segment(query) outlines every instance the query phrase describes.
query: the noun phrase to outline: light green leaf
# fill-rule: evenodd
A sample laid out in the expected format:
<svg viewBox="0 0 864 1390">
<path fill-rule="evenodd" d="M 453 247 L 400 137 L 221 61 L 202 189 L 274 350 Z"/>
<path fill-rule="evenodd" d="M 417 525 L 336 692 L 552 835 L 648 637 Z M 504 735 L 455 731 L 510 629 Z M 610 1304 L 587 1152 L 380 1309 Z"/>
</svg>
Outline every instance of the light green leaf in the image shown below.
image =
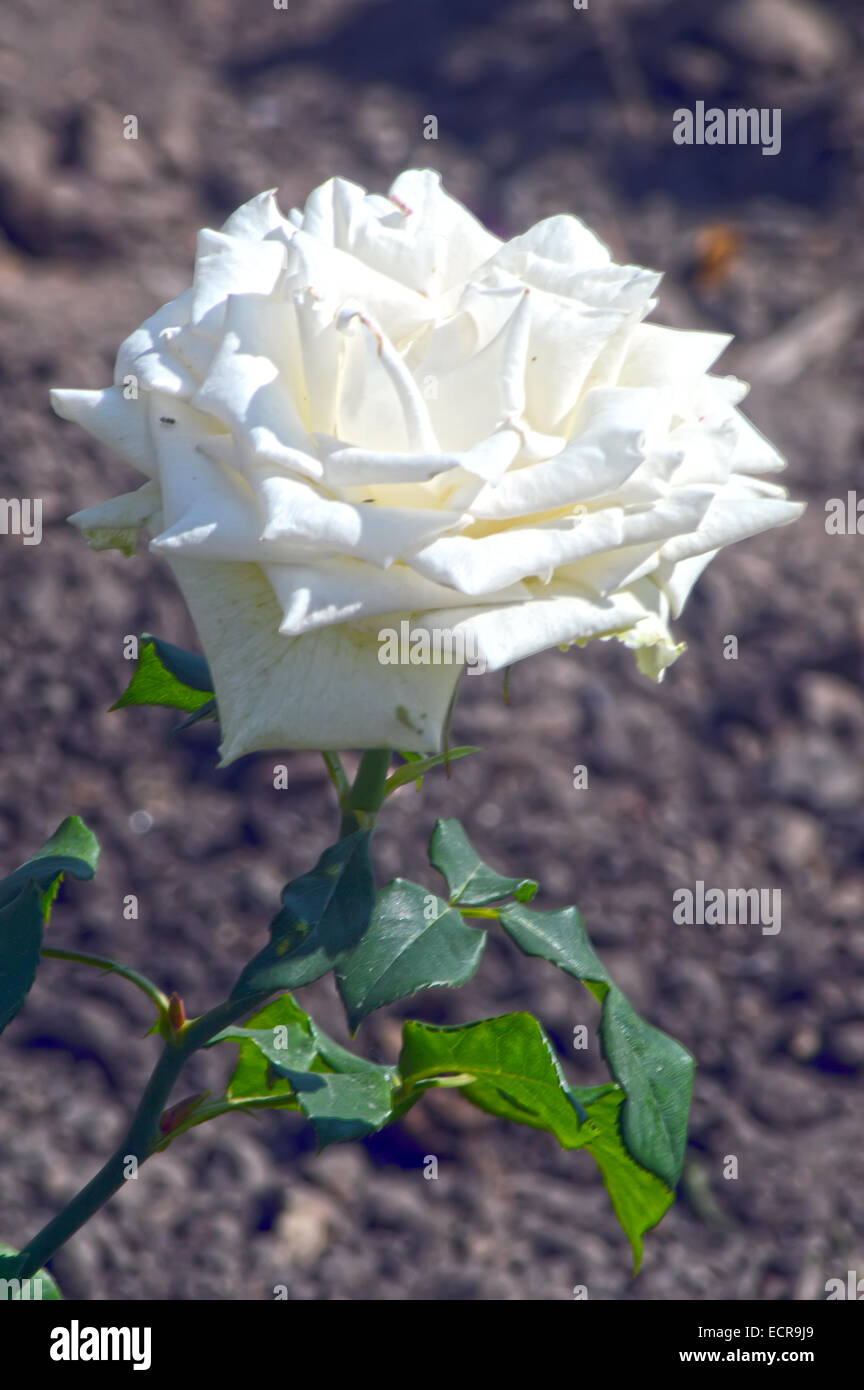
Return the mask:
<svg viewBox="0 0 864 1390">
<path fill-rule="evenodd" d="M 421 783 L 424 775 L 434 767 L 452 762 L 474 753 L 480 752 L 480 748 L 469 746 L 462 746 L 437 755 L 427 756 L 402 754 L 408 760 L 388 778 L 385 785 L 385 795 L 389 795 L 400 787 L 414 781 Z"/>
<path fill-rule="evenodd" d="M 378 895 L 368 929 L 359 944 L 340 958 L 335 975 L 352 1033 L 373 1010 L 424 989 L 436 986 L 460 986 L 470 979 L 477 969 L 485 946 L 486 934 L 467 927 L 459 913 L 419 885 L 398 878 Z"/>
<path fill-rule="evenodd" d="M 515 1013 L 464 1025 L 438 1026 L 410 1020 L 404 1024 L 399 1070 L 404 1086 L 412 1088 L 444 1075 L 465 1075 L 475 1078 L 461 1087 L 462 1094 L 475 1105 L 489 1113 L 552 1133 L 566 1149 L 582 1148 L 590 1136 L 582 1127 L 575 1098 L 571 1096 L 552 1045 L 538 1021 L 528 1013 Z"/>
<path fill-rule="evenodd" d="M 588 1128 L 592 1135 L 586 1146 L 598 1165 L 618 1219 L 633 1248 L 636 1274 L 641 1266 L 644 1233 L 658 1224 L 674 1201 L 674 1194 L 661 1179 L 637 1164 L 624 1144 L 620 1129 L 620 1111 L 625 1097 L 617 1087 L 603 1089 L 603 1094 L 588 1103 Z"/>
<path fill-rule="evenodd" d="M 521 901 L 530 901 L 539 887 L 534 880 L 509 878 L 501 875 L 484 863 L 473 848 L 461 823 L 455 819 L 437 821 L 429 846 L 430 863 L 446 878 L 452 904 L 467 907 L 481 907 L 512 896 Z"/>
<path fill-rule="evenodd" d="M 566 1149 L 586 1148 L 598 1164 L 618 1218 L 631 1243 L 637 1271 L 642 1257 L 642 1235 L 660 1221 L 673 1200 L 673 1192 L 656 1176 L 638 1165 L 624 1146 L 618 1122 L 625 1095 L 616 1084 L 574 1088 L 567 1083 L 548 1037 L 536 1019 L 523 1012 L 468 1025 L 440 1027 L 411 1021 L 404 1024 L 402 1053 L 399 1066 L 405 1090 L 412 1091 L 451 1076 L 467 1100 L 489 1113 L 552 1133 Z"/>
<path fill-rule="evenodd" d="M 238 1026 L 225 1029 L 211 1040 L 208 1047 L 224 1042 L 237 1042 L 239 1046 L 238 1060 L 228 1086 L 226 1094 L 229 1099 L 240 1101 L 284 1095 L 286 1107 L 297 1108 L 290 1081 L 274 1075 L 272 1062 L 268 1051 L 270 1043 L 274 1044 L 280 1029 L 284 1029 L 299 1049 L 305 1049 L 308 1041 L 314 1051 L 308 1017 L 288 993 L 270 1002 L 250 1019 L 245 1027 Z"/>
<path fill-rule="evenodd" d="M 18 1279 L 15 1272 L 19 1262 L 17 1250 L 7 1244 L 0 1242 L 0 1301 L 62 1301 L 63 1296 L 55 1280 L 44 1268 L 36 1274 L 25 1280 Z"/>
<path fill-rule="evenodd" d="M 213 700 L 213 682 L 206 660 L 202 657 L 144 633 L 141 640 L 137 667 L 126 690 L 110 709 L 114 710 L 133 705 L 165 706 L 195 714 Z"/>
</svg>

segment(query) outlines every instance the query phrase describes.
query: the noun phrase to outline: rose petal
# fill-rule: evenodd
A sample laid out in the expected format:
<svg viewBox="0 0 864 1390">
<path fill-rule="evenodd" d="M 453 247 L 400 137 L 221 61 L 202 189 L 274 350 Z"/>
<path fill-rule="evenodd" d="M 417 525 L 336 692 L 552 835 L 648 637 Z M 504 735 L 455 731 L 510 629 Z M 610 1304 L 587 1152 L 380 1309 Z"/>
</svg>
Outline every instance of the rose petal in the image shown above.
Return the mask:
<svg viewBox="0 0 864 1390">
<path fill-rule="evenodd" d="M 473 605 L 475 600 L 433 583 L 419 575 L 406 564 L 396 563 L 384 570 L 358 560 L 334 557 L 316 560 L 312 565 L 266 565 L 265 571 L 282 608 L 283 615 L 279 630 L 284 634 L 297 635 L 321 627 L 344 622 L 353 622 L 382 614 L 417 613 L 442 606 Z M 510 602 L 529 597 L 529 590 L 523 585 L 515 585 L 491 597 L 497 602 Z"/>
<path fill-rule="evenodd" d="M 118 549 L 129 556 L 137 551 L 140 530 L 144 525 L 157 530 L 161 525 L 162 498 L 158 483 L 149 481 L 133 492 L 122 494 L 72 514 L 68 520 L 83 533 L 94 550 Z"/>
<path fill-rule="evenodd" d="M 392 747 L 426 753 L 439 751 L 454 689 L 462 670 L 457 666 L 383 665 L 378 634 L 340 626 L 294 638 L 279 636 L 280 608 L 263 572 L 255 565 L 205 563 L 173 557 L 171 563 L 199 633 L 214 680 L 222 733 L 221 755 L 223 767 L 250 752 L 284 748 L 334 749 Z"/>
<path fill-rule="evenodd" d="M 116 449 L 121 456 L 147 476 L 153 476 L 157 468 L 156 454 L 151 437 L 144 403 L 139 398 L 127 399 L 119 386 L 93 391 L 83 390 L 53 389 L 50 393 L 51 404 L 58 416 L 79 425 L 102 443 Z"/>
</svg>

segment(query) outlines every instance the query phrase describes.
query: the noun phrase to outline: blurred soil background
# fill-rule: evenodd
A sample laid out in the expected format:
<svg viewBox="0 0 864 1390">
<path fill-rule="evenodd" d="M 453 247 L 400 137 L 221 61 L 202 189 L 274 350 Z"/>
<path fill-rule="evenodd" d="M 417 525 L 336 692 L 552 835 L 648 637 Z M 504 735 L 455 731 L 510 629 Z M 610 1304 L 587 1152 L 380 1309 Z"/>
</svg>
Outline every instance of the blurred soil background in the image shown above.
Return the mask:
<svg viewBox="0 0 864 1390">
<path fill-rule="evenodd" d="M 622 259 L 665 270 L 656 321 L 735 334 L 722 366 L 754 383 L 746 410 L 789 457 L 789 487 L 811 504 L 801 523 L 727 550 L 701 579 L 679 628 L 691 648 L 657 690 L 615 643 L 535 659 L 514 670 L 509 710 L 496 675 L 465 682 L 453 734 L 484 751 L 393 801 L 378 833 L 377 867 L 434 882 L 424 847 L 437 814 L 457 814 L 492 864 L 541 879 L 540 906 L 579 903 L 605 962 L 642 1013 L 683 1041 L 699 1059 L 688 1164 L 676 1207 L 648 1241 L 639 1279 L 592 1162 L 534 1131 L 499 1123 L 444 1092 L 377 1139 L 314 1154 L 310 1133 L 290 1116 L 217 1121 L 157 1158 L 54 1261 L 69 1298 L 265 1300 L 284 1284 L 291 1300 L 566 1300 L 583 1283 L 592 1299 L 818 1300 L 828 1278 L 864 1270 L 864 743 L 862 538 L 825 534 L 825 501 L 861 484 L 864 242 L 864 10 L 853 0 L 592 0 L 584 11 L 563 0 L 299 0 L 278 11 L 269 0 L 82 0 L 64 7 L 5 0 L 0 34 L 0 493 L 45 499 L 42 545 L 2 536 L 0 859 L 6 872 L 33 851 L 66 813 L 81 812 L 104 844 L 97 881 L 65 886 L 49 932 L 54 943 L 123 957 L 202 1010 L 226 991 L 263 936 L 283 882 L 311 865 L 334 831 L 333 797 L 317 756 L 290 756 L 290 790 L 273 790 L 274 753 L 217 770 L 212 725 L 170 741 L 171 712 L 105 712 L 130 677 L 122 639 L 145 629 L 190 645 L 195 639 L 167 569 L 153 558 L 90 554 L 64 516 L 136 483 L 133 472 L 48 411 L 48 386 L 104 386 L 123 336 L 189 282 L 196 232 L 275 184 L 285 211 L 335 172 L 382 191 L 403 166 L 436 166 L 450 189 L 502 236 L 562 210 L 582 216 Z M 19 1247 L 95 1170 L 114 1143 L 155 1055 L 145 1001 L 121 980 L 50 961 L 0 1047 L 0 1236 Z M 573 1027 L 598 1021 L 594 1002 L 574 981 L 494 940 L 472 985 L 418 997 L 415 1013 L 442 1022 L 530 1008 L 544 1021 L 579 1083 L 604 1076 L 597 1048 L 573 1052 Z M 673 926 L 672 893 L 701 879 L 709 886 L 782 888 L 782 931 Z M 706 105 L 782 108 L 782 152 L 672 144 L 672 111 Z M 397 1055 L 399 1008 L 364 1024 L 357 1043 L 381 1060 Z M 327 1028 L 346 1037 L 330 983 L 300 993 Z M 178 1095 L 224 1074 L 227 1051 L 205 1058 Z M 126 894 L 139 896 L 139 920 L 122 919 Z M 439 1180 L 423 1180 L 426 1154 L 439 1156 Z M 138 141 L 123 139 L 123 116 L 139 119 Z M 572 787 L 574 765 L 588 767 L 588 790 Z M 725 1156 L 738 1157 L 739 1179 L 723 1180 Z M 423 139 L 425 116 L 437 116 L 439 140 Z M 726 636 L 738 637 L 739 659 L 723 659 Z"/>
</svg>

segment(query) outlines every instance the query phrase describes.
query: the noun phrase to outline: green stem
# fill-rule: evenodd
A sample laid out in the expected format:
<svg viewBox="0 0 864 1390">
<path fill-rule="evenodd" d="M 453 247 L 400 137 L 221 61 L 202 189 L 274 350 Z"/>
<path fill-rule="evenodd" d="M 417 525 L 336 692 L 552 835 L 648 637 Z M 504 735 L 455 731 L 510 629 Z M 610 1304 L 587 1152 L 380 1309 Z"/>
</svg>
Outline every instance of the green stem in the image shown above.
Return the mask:
<svg viewBox="0 0 864 1390">
<path fill-rule="evenodd" d="M 355 779 L 347 798 L 347 805 L 342 816 L 341 833 L 342 837 L 362 828 L 371 828 L 385 798 L 387 777 L 392 755 L 391 749 L 373 749 L 365 751 L 362 756 Z"/>
<path fill-rule="evenodd" d="M 153 1153 L 161 1137 L 160 1120 L 173 1087 L 190 1056 L 223 1029 L 263 1002 L 269 994 L 260 994 L 240 1000 L 229 1000 L 199 1018 L 188 1023 L 176 1037 L 167 1043 L 152 1073 L 138 1107 L 124 1136 L 112 1155 L 89 1183 L 20 1252 L 17 1277 L 29 1278 L 118 1191 L 128 1176 L 130 1158 L 139 1166 Z"/>
<path fill-rule="evenodd" d="M 62 960 L 85 965 L 101 969 L 105 972 L 117 974 L 131 982 L 144 992 L 155 1004 L 161 1016 L 168 1016 L 169 1000 L 154 982 L 130 967 L 123 965 L 108 958 L 87 953 L 50 948 L 43 948 L 40 955 L 44 958 Z"/>
<path fill-rule="evenodd" d="M 60 1212 L 21 1251 L 16 1272 L 18 1278 L 30 1278 L 118 1191 L 130 1173 L 130 1160 L 134 1160 L 133 1171 L 166 1144 L 169 1136 L 160 1130 L 160 1122 L 172 1090 L 189 1057 L 226 1027 L 259 1006 L 274 992 L 270 990 L 239 999 L 231 999 L 170 1033 L 124 1137 L 101 1169 Z M 341 799 L 343 836 L 361 828 L 371 828 L 386 795 L 386 782 L 392 754 L 390 749 L 375 749 L 364 752 L 354 782 L 350 787 L 338 755 L 325 753 L 325 762 Z M 49 948 L 42 953 L 50 958 L 71 960 L 117 973 L 135 983 L 156 1003 L 162 1017 L 170 1017 L 170 1002 L 154 983 L 138 973 L 107 958 Z M 178 1125 L 177 1133 L 236 1107 L 220 1100 L 203 1106 Z"/>
</svg>

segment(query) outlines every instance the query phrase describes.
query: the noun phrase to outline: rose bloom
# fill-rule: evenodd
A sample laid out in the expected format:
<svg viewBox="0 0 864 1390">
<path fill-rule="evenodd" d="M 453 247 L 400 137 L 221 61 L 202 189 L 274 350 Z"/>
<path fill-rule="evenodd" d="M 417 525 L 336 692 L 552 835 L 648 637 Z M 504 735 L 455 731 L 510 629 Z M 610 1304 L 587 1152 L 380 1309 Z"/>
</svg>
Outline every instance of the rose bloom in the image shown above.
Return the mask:
<svg viewBox="0 0 864 1390">
<path fill-rule="evenodd" d="M 112 388 L 52 392 L 54 409 L 109 445 L 150 479 L 143 487 L 72 516 L 96 548 L 133 549 L 143 526 L 178 578 L 212 669 L 223 734 L 223 763 L 259 749 L 395 747 L 424 752 L 440 749 L 460 666 L 382 664 L 380 633 L 409 618 L 412 632 L 447 633 L 492 671 L 551 647 L 616 636 L 635 649 L 640 668 L 657 679 L 681 650 L 668 629 L 701 571 L 720 547 L 796 518 L 801 510 L 776 483 L 755 476 L 780 471 L 784 461 L 735 408 L 748 389 L 737 380 L 707 374 L 729 338 L 645 324 L 660 276 L 640 267 L 615 265 L 604 245 L 574 216 L 553 216 L 506 243 L 493 236 L 426 171 L 407 171 L 384 198 L 341 178 L 326 182 L 285 218 L 270 191 L 239 208 L 219 231 L 200 232 L 193 285 L 134 332 L 120 348 Z"/>
</svg>

